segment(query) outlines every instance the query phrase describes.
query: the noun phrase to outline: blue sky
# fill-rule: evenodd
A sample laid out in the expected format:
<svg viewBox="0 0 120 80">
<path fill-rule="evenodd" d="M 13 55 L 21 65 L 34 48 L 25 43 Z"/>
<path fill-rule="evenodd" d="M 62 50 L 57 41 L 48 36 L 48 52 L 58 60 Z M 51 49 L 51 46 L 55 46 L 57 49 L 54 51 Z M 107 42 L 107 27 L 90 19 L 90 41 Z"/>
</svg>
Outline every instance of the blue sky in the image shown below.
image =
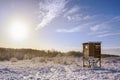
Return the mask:
<svg viewBox="0 0 120 80">
<path fill-rule="evenodd" d="M 26 48 L 49 49 L 54 49 L 63 51 L 68 50 L 77 50 L 82 49 L 82 44 L 83 42 L 94 41 L 102 41 L 102 46 L 105 48 L 115 48 L 119 48 L 120 46 L 120 0 L 18 0 L 0 0 L 0 29 L 1 35 L 0 33 L 1 38 L 0 42 L 2 47 Z M 31 25 L 29 26 L 31 30 L 29 38 L 23 41 L 25 42 L 18 44 L 18 42 L 11 42 L 9 38 L 7 37 L 6 30 L 9 26 L 6 27 L 5 24 L 7 22 L 11 19 L 15 18 L 16 16 L 28 20 Z"/>
</svg>

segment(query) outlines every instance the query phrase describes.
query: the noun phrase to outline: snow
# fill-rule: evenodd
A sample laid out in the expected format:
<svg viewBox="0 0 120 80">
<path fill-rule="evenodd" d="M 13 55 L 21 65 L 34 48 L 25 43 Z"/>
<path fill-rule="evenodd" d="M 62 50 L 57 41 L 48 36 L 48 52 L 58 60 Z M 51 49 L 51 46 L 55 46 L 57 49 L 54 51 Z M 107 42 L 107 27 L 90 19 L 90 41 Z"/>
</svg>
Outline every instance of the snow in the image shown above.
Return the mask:
<svg viewBox="0 0 120 80">
<path fill-rule="evenodd" d="M 43 63 L 33 62 L 30 60 L 26 60 L 15 62 L 6 61 L 0 62 L 0 80 L 120 80 L 120 57 L 118 58 L 102 58 L 102 67 L 100 68 L 83 68 L 82 65 L 82 59 L 81 59 L 77 62 L 75 62 L 71 64 L 56 64 L 50 61 L 45 62 Z"/>
</svg>

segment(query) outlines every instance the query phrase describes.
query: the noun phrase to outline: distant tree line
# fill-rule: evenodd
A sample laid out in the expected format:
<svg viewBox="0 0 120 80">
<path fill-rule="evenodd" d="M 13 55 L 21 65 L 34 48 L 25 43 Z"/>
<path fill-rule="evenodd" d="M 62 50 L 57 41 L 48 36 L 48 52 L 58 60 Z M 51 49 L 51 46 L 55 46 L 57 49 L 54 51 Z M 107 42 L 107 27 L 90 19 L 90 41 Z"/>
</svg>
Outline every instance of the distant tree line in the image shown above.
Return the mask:
<svg viewBox="0 0 120 80">
<path fill-rule="evenodd" d="M 30 59 L 37 57 L 50 57 L 48 58 L 57 57 L 64 57 L 62 56 L 69 57 L 82 57 L 82 53 L 78 51 L 71 51 L 64 53 L 66 52 L 62 52 L 54 50 L 42 50 L 28 49 L 19 49 L 5 48 L 0 48 L 0 61 L 9 60 L 12 58 L 15 58 L 19 60 Z M 102 56 L 102 58 L 109 57 L 120 57 L 116 55 L 102 54 L 101 58 Z"/>
<path fill-rule="evenodd" d="M 0 61 L 9 60 L 12 58 L 15 58 L 19 60 L 27 59 L 31 59 L 35 57 L 49 57 L 64 56 L 68 56 L 81 57 L 82 55 L 82 53 L 81 52 L 73 51 L 66 52 L 66 53 L 54 50 L 42 50 L 28 49 L 19 49 L 5 48 L 0 48 Z"/>
</svg>

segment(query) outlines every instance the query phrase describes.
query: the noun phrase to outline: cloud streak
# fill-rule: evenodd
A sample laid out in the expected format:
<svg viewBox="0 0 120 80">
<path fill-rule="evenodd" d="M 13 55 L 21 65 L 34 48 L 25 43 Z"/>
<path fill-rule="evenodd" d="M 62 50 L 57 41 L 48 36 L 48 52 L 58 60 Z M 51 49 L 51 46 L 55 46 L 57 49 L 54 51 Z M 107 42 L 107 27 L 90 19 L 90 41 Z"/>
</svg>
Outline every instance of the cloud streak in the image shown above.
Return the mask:
<svg viewBox="0 0 120 80">
<path fill-rule="evenodd" d="M 82 30 L 84 30 L 82 29 L 86 26 L 84 25 L 77 25 L 79 26 L 68 29 L 62 28 L 64 29 L 57 29 L 56 32 L 67 33 L 71 33 L 80 32 Z M 84 27 L 83 28 L 83 26 L 84 26 Z"/>
<path fill-rule="evenodd" d="M 72 15 L 78 12 L 79 11 L 79 7 L 77 6 L 73 6 L 71 9 L 67 10 L 65 14 L 64 13 L 64 17 L 69 16 L 67 15 Z"/>
<path fill-rule="evenodd" d="M 58 29 L 57 32 L 61 32 L 68 33 L 79 32 L 80 28 L 81 27 L 74 27 L 76 28 L 66 29 Z"/>
<path fill-rule="evenodd" d="M 41 0 L 40 5 L 40 11 L 42 15 L 45 15 L 40 17 L 43 19 L 41 21 L 36 28 L 36 30 L 37 30 L 44 27 L 50 23 L 53 19 L 57 17 L 61 14 L 63 9 L 65 8 L 67 1 L 65 0 Z"/>
<path fill-rule="evenodd" d="M 120 35 L 120 33 L 107 33 L 105 34 L 97 35 L 97 37 L 104 37 L 111 36 Z"/>
<path fill-rule="evenodd" d="M 114 17 L 104 22 L 97 24 L 94 25 L 90 27 L 90 31 L 92 32 L 88 33 L 88 35 L 95 35 L 96 37 L 100 37 L 100 38 L 104 37 L 113 36 L 120 35 L 120 32 L 116 31 L 118 32 L 115 32 L 112 30 L 115 23 L 119 21 L 120 21 L 120 16 L 114 16 Z M 112 32 L 111 33 L 111 31 L 112 31 Z"/>
<path fill-rule="evenodd" d="M 97 32 L 93 32 L 87 34 L 89 35 L 94 35 L 105 34 L 109 32 L 110 31 L 99 31 Z"/>
</svg>

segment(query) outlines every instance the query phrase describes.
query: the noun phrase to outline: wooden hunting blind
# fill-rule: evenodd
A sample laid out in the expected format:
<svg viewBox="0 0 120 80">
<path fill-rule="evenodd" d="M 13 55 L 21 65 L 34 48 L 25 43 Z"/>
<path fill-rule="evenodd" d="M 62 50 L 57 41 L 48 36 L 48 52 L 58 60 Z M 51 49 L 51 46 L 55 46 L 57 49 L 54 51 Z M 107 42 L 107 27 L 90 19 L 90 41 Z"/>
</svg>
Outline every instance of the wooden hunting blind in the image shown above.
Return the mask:
<svg viewBox="0 0 120 80">
<path fill-rule="evenodd" d="M 99 67 L 97 66 L 101 67 L 101 42 L 85 42 L 87 43 L 83 43 L 83 67 Z"/>
</svg>

